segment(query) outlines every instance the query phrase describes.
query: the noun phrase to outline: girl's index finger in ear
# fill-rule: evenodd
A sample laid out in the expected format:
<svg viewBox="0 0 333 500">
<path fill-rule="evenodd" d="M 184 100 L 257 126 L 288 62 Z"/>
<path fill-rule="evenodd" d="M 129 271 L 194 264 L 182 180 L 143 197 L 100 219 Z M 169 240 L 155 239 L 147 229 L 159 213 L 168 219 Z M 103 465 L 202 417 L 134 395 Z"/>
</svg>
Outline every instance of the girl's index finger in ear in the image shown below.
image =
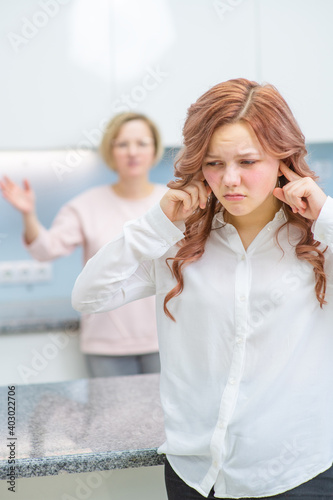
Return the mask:
<svg viewBox="0 0 333 500">
<path fill-rule="evenodd" d="M 293 181 L 301 179 L 301 176 L 300 176 L 295 172 L 288 167 L 285 163 L 281 161 L 279 165 L 280 172 L 290 181 Z"/>
</svg>

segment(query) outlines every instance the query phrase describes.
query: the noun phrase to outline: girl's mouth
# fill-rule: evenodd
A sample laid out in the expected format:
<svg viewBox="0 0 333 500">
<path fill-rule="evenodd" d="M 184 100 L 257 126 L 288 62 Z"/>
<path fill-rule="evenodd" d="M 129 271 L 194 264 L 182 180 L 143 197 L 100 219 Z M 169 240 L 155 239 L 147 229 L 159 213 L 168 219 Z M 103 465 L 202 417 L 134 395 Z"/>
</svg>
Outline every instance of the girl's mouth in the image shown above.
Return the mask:
<svg viewBox="0 0 333 500">
<path fill-rule="evenodd" d="M 244 199 L 245 199 L 245 195 L 238 193 L 230 194 L 232 193 L 228 193 L 224 195 L 224 198 L 228 201 L 240 201 Z"/>
</svg>

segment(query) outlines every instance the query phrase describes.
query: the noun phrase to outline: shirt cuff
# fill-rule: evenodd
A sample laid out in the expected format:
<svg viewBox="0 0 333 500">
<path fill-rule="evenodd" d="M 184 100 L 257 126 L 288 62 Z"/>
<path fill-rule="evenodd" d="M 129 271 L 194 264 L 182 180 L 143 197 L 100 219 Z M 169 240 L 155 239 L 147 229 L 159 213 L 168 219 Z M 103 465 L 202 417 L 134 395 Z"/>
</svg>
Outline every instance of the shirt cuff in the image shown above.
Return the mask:
<svg viewBox="0 0 333 500">
<path fill-rule="evenodd" d="M 160 206 L 160 202 L 151 207 L 145 215 L 146 220 L 156 233 L 171 246 L 172 246 L 179 241 L 184 238 L 184 235 L 182 229 L 185 230 L 185 224 L 182 222 L 173 223 L 164 213 Z"/>
<path fill-rule="evenodd" d="M 321 210 L 318 218 L 315 222 L 313 228 L 313 233 L 316 240 L 326 244 L 332 245 L 333 241 L 333 198 L 328 196 Z"/>
</svg>

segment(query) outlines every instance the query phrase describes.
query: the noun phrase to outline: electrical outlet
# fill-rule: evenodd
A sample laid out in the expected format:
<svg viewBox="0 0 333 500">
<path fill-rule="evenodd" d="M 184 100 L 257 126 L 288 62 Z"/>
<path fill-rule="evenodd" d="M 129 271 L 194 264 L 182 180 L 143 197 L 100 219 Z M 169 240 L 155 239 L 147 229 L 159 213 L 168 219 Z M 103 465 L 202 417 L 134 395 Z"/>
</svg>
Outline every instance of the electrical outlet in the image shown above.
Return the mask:
<svg viewBox="0 0 333 500">
<path fill-rule="evenodd" d="M 11 262 L 1 262 L 0 265 L 0 283 L 3 284 L 13 283 L 15 279 L 15 272 Z"/>
<path fill-rule="evenodd" d="M 46 262 L 42 262 L 34 261 L 34 266 L 32 270 L 32 279 L 33 277 L 35 283 L 40 282 L 47 282 L 52 280 L 52 266 L 50 263 Z"/>
<path fill-rule="evenodd" d="M 25 261 L 6 261 L 0 262 L 0 284 L 30 284 L 48 282 L 52 280 L 52 265 L 47 262 L 41 262 L 34 260 L 27 260 Z"/>
</svg>

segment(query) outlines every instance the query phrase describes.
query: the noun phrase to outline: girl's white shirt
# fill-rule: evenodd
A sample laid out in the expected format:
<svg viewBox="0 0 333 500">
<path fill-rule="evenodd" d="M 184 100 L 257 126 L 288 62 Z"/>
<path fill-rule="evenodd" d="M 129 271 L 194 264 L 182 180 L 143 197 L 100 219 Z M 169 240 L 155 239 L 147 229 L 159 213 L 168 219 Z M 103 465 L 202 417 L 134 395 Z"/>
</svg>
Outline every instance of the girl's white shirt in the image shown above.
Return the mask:
<svg viewBox="0 0 333 500">
<path fill-rule="evenodd" d="M 314 271 L 309 263 L 298 259 L 295 254 L 295 245 L 299 239 L 299 230 L 291 225 L 283 226 L 276 244 L 275 231 L 287 221 L 281 208 L 245 251 L 235 227 L 224 223 L 222 214 L 216 215 L 203 257 L 184 268 L 184 291 L 167 304 L 176 321 L 171 321 L 163 312 L 164 297 L 176 284 L 166 263 L 166 258 L 174 256 L 178 249 L 177 243 L 183 238 L 184 224 L 173 224 L 164 214 L 158 204 L 137 220 L 127 223 L 119 236 L 101 249 L 87 264 L 75 283 L 72 298 L 73 307 L 84 313 L 96 313 L 111 310 L 142 297 L 156 295 L 157 322 L 161 360 L 161 400 L 164 413 L 166 438 L 158 452 L 166 454 L 176 473 L 189 485 L 206 497 L 214 484 L 216 497 L 234 498 L 272 496 L 293 488 L 309 480 L 331 466 L 333 459 L 333 201 L 329 196 L 314 226 L 314 237 L 322 243 L 323 249 L 327 245 L 325 269 L 327 277 L 326 304 L 321 309 L 314 291 Z"/>
</svg>

